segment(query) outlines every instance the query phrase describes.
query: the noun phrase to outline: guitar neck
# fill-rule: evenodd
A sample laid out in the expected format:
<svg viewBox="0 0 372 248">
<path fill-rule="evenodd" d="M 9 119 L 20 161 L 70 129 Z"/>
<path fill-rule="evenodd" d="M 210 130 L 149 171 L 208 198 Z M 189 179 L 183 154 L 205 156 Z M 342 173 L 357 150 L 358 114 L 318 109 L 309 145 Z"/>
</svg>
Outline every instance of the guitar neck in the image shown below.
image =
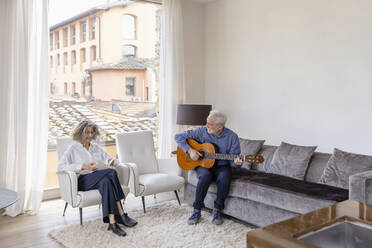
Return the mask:
<svg viewBox="0 0 372 248">
<path fill-rule="evenodd" d="M 209 159 L 226 160 L 234 160 L 235 158 L 240 156 L 241 155 L 229 154 L 212 153 L 209 153 L 205 152 L 203 156 L 203 158 Z"/>
</svg>

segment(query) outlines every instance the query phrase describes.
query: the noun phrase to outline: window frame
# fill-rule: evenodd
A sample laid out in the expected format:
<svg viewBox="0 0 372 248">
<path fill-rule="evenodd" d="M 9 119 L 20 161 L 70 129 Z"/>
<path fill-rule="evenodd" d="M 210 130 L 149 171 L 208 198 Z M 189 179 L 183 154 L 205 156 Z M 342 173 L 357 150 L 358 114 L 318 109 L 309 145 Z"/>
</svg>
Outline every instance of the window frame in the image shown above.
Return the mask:
<svg viewBox="0 0 372 248">
<path fill-rule="evenodd" d="M 135 92 L 136 94 L 136 77 L 130 76 L 132 77 L 125 77 L 125 95 L 128 96 L 134 97 L 136 96 Z M 133 80 L 133 87 L 132 91 L 133 89 L 133 94 L 128 94 L 128 80 L 131 79 Z"/>
<path fill-rule="evenodd" d="M 77 25 L 73 24 L 71 25 L 70 26 L 70 45 L 75 45 L 76 43 L 76 26 Z"/>
<path fill-rule="evenodd" d="M 127 13 L 122 15 L 122 38 L 128 40 L 137 40 L 137 16 L 136 16 L 132 14 L 127 14 Z M 125 17 L 128 17 L 126 16 L 134 18 L 133 19 L 133 26 L 134 24 L 133 31 L 133 37 L 129 36 L 126 36 L 125 27 Z"/>
<path fill-rule="evenodd" d="M 86 21 L 81 21 L 80 24 L 80 43 L 86 42 L 87 40 L 86 34 L 87 32 L 87 21 L 85 20 Z"/>
<path fill-rule="evenodd" d="M 122 52 L 121 56 L 122 55 L 121 57 L 124 58 L 136 58 L 137 56 L 137 47 L 135 45 L 127 44 L 125 45 L 123 45 L 122 48 Z M 126 47 L 132 47 L 134 50 L 134 55 L 125 54 L 124 50 L 125 48 Z"/>
</svg>

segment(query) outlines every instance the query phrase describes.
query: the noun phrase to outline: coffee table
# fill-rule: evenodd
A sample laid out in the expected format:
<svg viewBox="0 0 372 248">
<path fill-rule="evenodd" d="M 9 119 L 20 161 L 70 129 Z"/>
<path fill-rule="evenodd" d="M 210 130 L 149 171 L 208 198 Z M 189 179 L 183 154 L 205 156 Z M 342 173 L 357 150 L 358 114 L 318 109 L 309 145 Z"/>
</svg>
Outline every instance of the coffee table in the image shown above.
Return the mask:
<svg viewBox="0 0 372 248">
<path fill-rule="evenodd" d="M 355 247 L 362 248 L 372 247 L 372 205 L 370 205 L 351 200 L 347 200 L 342 202 L 298 216 L 293 218 L 251 231 L 247 233 L 247 248 L 312 248 L 319 247 L 323 248 L 346 247 L 351 248 Z"/>
<path fill-rule="evenodd" d="M 5 208 L 15 203 L 18 199 L 18 193 L 12 190 L 7 189 L 3 188 L 0 188 L 0 210 Z"/>
</svg>

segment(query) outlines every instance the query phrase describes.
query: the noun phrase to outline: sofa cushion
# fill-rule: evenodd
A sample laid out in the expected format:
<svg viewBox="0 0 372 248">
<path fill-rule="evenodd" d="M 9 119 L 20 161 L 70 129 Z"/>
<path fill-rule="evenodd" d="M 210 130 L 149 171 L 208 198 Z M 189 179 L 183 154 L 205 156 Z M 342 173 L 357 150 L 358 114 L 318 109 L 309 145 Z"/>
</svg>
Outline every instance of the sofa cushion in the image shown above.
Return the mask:
<svg viewBox="0 0 372 248">
<path fill-rule="evenodd" d="M 305 213 L 320 208 L 328 206 L 340 201 L 348 199 L 348 190 L 331 186 L 299 180 L 280 175 L 250 170 L 246 170 L 240 175 L 234 175 L 230 188 L 229 195 L 231 197 L 237 197 L 263 203 L 272 206 L 297 213 Z M 188 179 L 189 183 L 195 186 L 197 185 L 198 179 L 195 171 L 190 171 Z M 217 191 L 217 186 L 213 182 L 209 188 L 209 192 L 216 193 Z"/>
<path fill-rule="evenodd" d="M 302 146 L 294 145 L 282 142 L 274 154 L 270 165 L 265 172 L 278 174 L 302 180 L 304 180 L 305 175 L 310 159 L 316 148 L 316 146 Z"/>
<path fill-rule="evenodd" d="M 349 176 L 358 173 L 367 171 L 372 169 L 372 156 L 358 154 L 346 152 L 335 148 L 333 153 L 328 162 L 319 181 L 321 183 L 347 189 L 349 188 Z"/>
<path fill-rule="evenodd" d="M 264 162 L 260 164 L 253 164 L 251 167 L 251 169 L 260 171 L 265 172 L 267 171 L 271 163 L 273 156 L 275 152 L 278 147 L 277 146 L 263 145 L 258 154 L 263 156 L 264 158 Z"/>
<path fill-rule="evenodd" d="M 332 155 L 328 153 L 324 153 L 314 152 L 314 153 L 310 160 L 306 175 L 305 176 L 305 181 L 314 182 L 314 183 L 318 183 L 321 177 L 329 159 Z"/>
<path fill-rule="evenodd" d="M 261 148 L 265 141 L 266 140 L 253 140 L 241 138 L 239 138 L 240 147 L 241 151 L 241 154 L 246 155 L 256 155 Z M 240 168 L 249 169 L 250 169 L 252 164 L 244 161 L 242 167 Z"/>
</svg>

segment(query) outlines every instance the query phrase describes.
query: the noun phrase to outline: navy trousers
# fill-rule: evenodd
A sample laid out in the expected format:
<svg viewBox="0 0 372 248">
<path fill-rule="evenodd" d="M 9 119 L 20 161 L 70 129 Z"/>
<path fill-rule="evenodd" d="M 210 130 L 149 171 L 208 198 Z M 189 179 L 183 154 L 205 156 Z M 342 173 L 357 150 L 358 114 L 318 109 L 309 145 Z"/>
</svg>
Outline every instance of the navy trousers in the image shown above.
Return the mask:
<svg viewBox="0 0 372 248">
<path fill-rule="evenodd" d="M 204 200 L 207 193 L 209 187 L 212 181 L 216 181 L 217 187 L 217 197 L 214 203 L 214 208 L 221 210 L 224 208 L 224 203 L 229 191 L 231 181 L 232 173 L 231 167 L 229 165 L 221 166 L 216 166 L 209 169 L 203 167 L 199 167 L 195 168 L 198 176 L 198 183 L 196 189 L 195 200 L 193 205 L 194 209 L 200 210 L 204 205 Z"/>
<path fill-rule="evenodd" d="M 101 195 L 102 199 L 102 205 L 103 221 L 108 224 L 109 221 L 108 214 L 120 215 L 117 206 L 117 202 L 125 199 L 125 195 L 122 190 L 121 185 L 117 176 L 116 170 L 109 168 L 110 169 L 99 170 L 92 173 L 79 176 L 78 181 L 78 191 L 85 191 L 94 189 L 98 189 Z"/>
</svg>

